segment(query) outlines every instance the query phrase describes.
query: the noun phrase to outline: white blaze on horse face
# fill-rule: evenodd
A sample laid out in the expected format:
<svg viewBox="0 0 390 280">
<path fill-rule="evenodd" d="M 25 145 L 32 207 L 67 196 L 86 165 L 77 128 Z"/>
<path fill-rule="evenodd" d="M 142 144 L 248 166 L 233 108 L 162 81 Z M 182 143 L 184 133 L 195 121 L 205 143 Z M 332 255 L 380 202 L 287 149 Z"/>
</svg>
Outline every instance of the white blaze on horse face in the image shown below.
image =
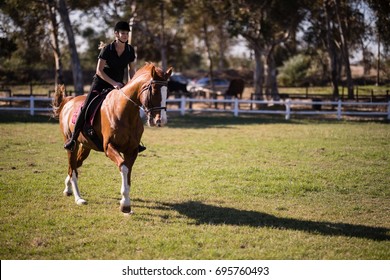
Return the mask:
<svg viewBox="0 0 390 280">
<path fill-rule="evenodd" d="M 162 98 L 161 103 L 161 107 L 166 107 L 167 93 L 167 86 L 162 86 L 161 91 L 161 96 Z M 166 110 L 161 110 L 161 124 L 164 125 L 167 123 L 167 117 Z"/>
</svg>

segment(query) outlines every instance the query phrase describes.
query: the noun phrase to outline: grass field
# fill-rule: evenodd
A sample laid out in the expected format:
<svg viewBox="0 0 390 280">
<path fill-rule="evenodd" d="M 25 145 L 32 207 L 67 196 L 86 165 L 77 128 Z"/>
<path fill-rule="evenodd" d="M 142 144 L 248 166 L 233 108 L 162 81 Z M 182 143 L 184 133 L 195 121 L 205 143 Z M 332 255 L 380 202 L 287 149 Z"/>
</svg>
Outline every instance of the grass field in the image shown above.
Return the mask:
<svg viewBox="0 0 390 280">
<path fill-rule="evenodd" d="M 84 206 L 76 206 L 73 197 L 62 196 L 67 166 L 58 124 L 47 117 L 9 116 L 0 115 L 0 259 L 7 259 L 353 259 L 390 259 L 390 123 L 372 122 L 344 122 L 330 121 L 267 119 L 261 117 L 201 116 L 171 117 L 169 126 L 161 129 L 147 128 L 142 139 L 148 149 L 139 156 L 133 170 L 131 196 L 135 215 L 125 216 L 119 211 L 120 189 L 120 175 L 116 166 L 101 153 L 93 152 L 80 170 L 79 183 L 81 194 L 89 203 Z"/>
</svg>

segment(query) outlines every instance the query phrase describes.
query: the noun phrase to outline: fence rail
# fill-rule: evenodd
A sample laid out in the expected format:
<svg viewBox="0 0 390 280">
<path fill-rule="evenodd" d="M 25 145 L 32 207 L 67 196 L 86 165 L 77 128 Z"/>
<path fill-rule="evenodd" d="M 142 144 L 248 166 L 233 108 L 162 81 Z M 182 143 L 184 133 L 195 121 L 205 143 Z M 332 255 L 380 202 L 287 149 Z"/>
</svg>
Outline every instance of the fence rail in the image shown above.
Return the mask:
<svg viewBox="0 0 390 280">
<path fill-rule="evenodd" d="M 383 117 L 390 120 L 390 102 L 348 102 L 340 100 L 338 101 L 311 101 L 293 100 L 289 99 L 281 101 L 253 100 L 248 100 L 234 99 L 228 100 L 206 99 L 196 99 L 183 97 L 181 98 L 167 100 L 167 104 L 172 103 L 178 104 L 178 108 L 169 108 L 169 111 L 173 111 L 180 112 L 181 115 L 185 115 L 188 112 L 194 111 L 207 112 L 230 112 L 235 116 L 239 116 L 239 114 L 269 114 L 284 115 L 287 120 L 291 118 L 292 115 L 335 115 L 339 121 L 344 116 L 368 116 Z M 210 104 L 208 108 L 194 108 L 195 103 L 214 104 L 214 108 L 213 109 Z M 320 109 L 304 109 L 312 106 L 330 107 L 331 109 L 324 110 Z M 230 109 L 221 109 L 216 106 L 220 103 L 231 106 Z M 249 105 L 249 108 L 241 109 L 241 105 Z M 364 107 L 364 109 L 358 109 L 352 110 L 355 107 Z M 257 104 L 260 109 L 249 109 L 251 108 L 256 107 Z M 273 109 L 277 104 L 279 109 Z M 383 109 L 378 112 L 378 108 Z"/>
<path fill-rule="evenodd" d="M 44 97 L 36 97 L 33 95 L 31 95 L 27 97 L 0 97 L 0 111 L 20 111 L 29 112 L 31 116 L 35 115 L 35 112 L 47 112 L 52 111 L 51 105 L 50 105 L 52 101 L 52 98 Z M 49 105 L 46 107 L 37 107 L 37 102 L 47 103 Z M 7 104 L 3 105 L 2 103 L 8 103 L 8 107 Z M 18 103 L 15 106 L 14 103 Z"/>
<path fill-rule="evenodd" d="M 236 116 L 243 114 L 265 114 L 284 115 L 288 121 L 292 115 L 334 115 L 339 121 L 345 116 L 354 116 L 381 117 L 390 120 L 390 102 L 373 102 L 335 101 L 313 101 L 293 100 L 289 99 L 278 101 L 256 100 L 234 99 L 227 99 L 221 100 L 217 99 L 189 98 L 182 96 L 181 98 L 167 99 L 168 112 L 178 112 L 183 116 L 190 112 L 229 112 Z M 0 111 L 20 111 L 29 112 L 30 115 L 35 115 L 36 112 L 49 112 L 52 110 L 51 105 L 52 98 L 38 97 L 32 95 L 27 97 L 0 97 Z M 38 107 L 42 104 L 47 104 L 47 107 Z M 195 105 L 200 103 L 200 107 Z M 218 107 L 222 104 L 223 108 Z"/>
</svg>

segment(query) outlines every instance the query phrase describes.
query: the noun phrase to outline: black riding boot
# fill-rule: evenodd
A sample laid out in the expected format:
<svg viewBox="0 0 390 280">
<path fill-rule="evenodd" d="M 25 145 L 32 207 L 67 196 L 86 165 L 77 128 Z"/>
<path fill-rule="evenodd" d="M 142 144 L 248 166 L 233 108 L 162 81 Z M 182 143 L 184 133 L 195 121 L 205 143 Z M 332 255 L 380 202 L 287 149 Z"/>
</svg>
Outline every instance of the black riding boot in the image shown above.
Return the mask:
<svg viewBox="0 0 390 280">
<path fill-rule="evenodd" d="M 146 147 L 140 144 L 139 144 L 138 148 L 138 152 L 140 153 L 146 150 Z"/>
<path fill-rule="evenodd" d="M 80 112 L 75 124 L 74 130 L 70 139 L 64 144 L 64 148 L 68 150 L 73 151 L 74 148 L 76 143 L 76 139 L 77 139 L 84 125 L 85 119 L 84 114 L 85 116 L 84 108 L 85 107 L 83 107 Z"/>
</svg>

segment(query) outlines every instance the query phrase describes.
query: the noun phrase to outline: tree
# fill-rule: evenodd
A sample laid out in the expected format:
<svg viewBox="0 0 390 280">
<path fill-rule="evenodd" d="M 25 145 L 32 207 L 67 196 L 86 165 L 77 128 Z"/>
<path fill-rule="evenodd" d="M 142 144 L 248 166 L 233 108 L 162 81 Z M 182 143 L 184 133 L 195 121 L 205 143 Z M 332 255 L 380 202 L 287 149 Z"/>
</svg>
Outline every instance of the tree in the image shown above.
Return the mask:
<svg viewBox="0 0 390 280">
<path fill-rule="evenodd" d="M 340 49 L 341 47 L 341 54 L 343 59 L 345 71 L 347 80 L 348 98 L 352 99 L 354 98 L 353 85 L 352 77 L 349 59 L 349 41 L 348 43 L 349 38 L 347 34 L 349 20 L 348 11 L 349 10 L 346 2 L 341 3 L 340 0 L 335 0 L 335 8 L 341 44 Z"/>
<path fill-rule="evenodd" d="M 344 70 L 346 78 L 346 82 L 348 90 L 348 97 L 353 99 L 353 83 L 350 65 L 350 54 L 361 47 L 361 43 L 365 35 L 365 28 L 364 17 L 360 9 L 358 1 L 352 0 L 320 0 L 313 3 L 308 9 L 310 15 L 308 18 L 310 26 L 306 29 L 304 40 L 312 46 L 312 53 L 320 53 L 325 50 L 328 54 L 330 67 L 330 79 L 332 86 L 334 99 L 339 99 L 339 85 L 341 81 L 342 70 Z"/>
<path fill-rule="evenodd" d="M 2 60 L 2 64 L 7 66 L 7 72 L 13 71 L 20 80 L 29 81 L 40 78 L 34 69 L 40 67 L 42 62 L 41 59 L 47 49 L 44 48 L 46 42 L 45 21 L 46 16 L 44 7 L 40 1 L 31 1 L 28 6 L 21 0 L 9 0 L 0 2 L 0 8 L 3 15 L 9 23 L 1 28 L 4 28 L 3 33 L 7 35 L 15 43 L 16 47 L 10 54 L 9 59 L 5 60 Z"/>
<path fill-rule="evenodd" d="M 332 15 L 332 11 L 331 4 L 329 0 L 324 0 L 323 5 L 325 13 L 326 27 L 326 37 L 327 47 L 330 59 L 331 65 L 331 78 L 333 89 L 333 97 L 338 100 L 339 96 L 339 87 L 338 89 L 339 81 L 339 75 L 340 71 L 338 71 L 338 59 L 336 51 L 334 28 L 332 20 L 331 21 Z"/>
<path fill-rule="evenodd" d="M 334 91 L 334 97 L 338 98 L 338 86 L 341 81 L 342 69 L 350 81 L 349 58 L 354 51 L 362 46 L 369 29 L 362 24 L 364 17 L 361 10 L 367 8 L 359 0 L 320 0 L 316 1 L 296 0 L 231 0 L 227 1 L 211 0 L 129 0 L 100 1 L 96 0 L 79 1 L 75 0 L 30 0 L 27 6 L 22 0 L 1 0 L 0 5 L 1 13 L 6 19 L 1 22 L 10 22 L 14 27 L 11 32 L 4 32 L 5 29 L 11 30 L 8 24 L 1 24 L 1 46 L 0 54 L 4 54 L 6 58 L 0 62 L 2 69 L 21 71 L 23 75 L 16 75 L 30 80 L 39 73 L 34 69 L 55 66 L 57 79 L 61 80 L 61 57 L 71 56 L 75 84 L 83 79 L 76 73 L 81 73 L 81 65 L 73 36 L 80 30 L 75 22 L 69 21 L 69 11 L 80 10 L 94 18 L 98 18 L 99 25 L 112 27 L 117 20 L 127 20 L 136 12 L 137 16 L 133 29 L 134 33 L 132 44 L 137 48 L 137 60 L 161 61 L 163 66 L 174 65 L 176 69 L 200 68 L 201 57 L 207 57 L 210 75 L 226 66 L 226 54 L 232 38 L 242 35 L 255 54 L 253 60 L 255 62 L 254 79 L 255 92 L 278 98 L 277 75 L 277 67 L 282 65 L 284 60 L 300 52 L 311 55 L 320 61 L 323 69 L 329 72 Z M 389 4 L 379 0 L 365 0 L 374 12 L 376 25 L 380 35 L 383 46 L 389 46 L 390 30 Z M 84 58 L 91 56 L 89 67 L 96 64 L 97 46 L 96 42 L 104 36 L 92 28 L 88 29 L 81 26 L 82 34 L 90 45 L 89 54 L 83 54 Z M 67 48 L 63 48 L 62 33 L 64 29 L 69 42 Z M 299 28 L 305 28 L 305 36 L 300 40 L 296 38 Z M 45 59 L 51 51 L 56 59 L 50 61 Z M 75 85 L 76 91 L 82 93 L 81 86 Z M 354 85 L 347 82 L 350 93 Z M 4 42 L 14 42 L 14 48 L 9 44 Z M 130 8 L 136 3 L 136 11 Z M 328 53 L 328 59 L 324 59 L 324 53 Z M 58 14 L 62 15 L 58 21 Z"/>
<path fill-rule="evenodd" d="M 137 14 L 133 26 L 132 45 L 137 48 L 137 59 L 149 61 L 161 61 L 163 69 L 174 61 L 180 61 L 182 46 L 185 39 L 183 36 L 183 27 L 184 23 L 180 18 L 185 8 L 186 1 L 166 1 L 162 0 L 158 1 L 158 6 L 155 1 L 151 0 L 145 1 L 137 0 L 139 1 L 131 1 L 131 5 L 126 5 L 123 10 L 126 18 L 131 18 L 134 12 Z M 133 12 L 132 6 L 136 8 Z"/>
<path fill-rule="evenodd" d="M 70 21 L 67 5 L 65 0 L 58 0 L 58 10 L 67 35 L 69 48 L 71 53 L 71 62 L 74 86 L 76 95 L 80 95 L 84 93 L 83 75 L 79 57 L 78 54 L 73 30 L 72 25 Z"/>
<path fill-rule="evenodd" d="M 381 41 L 387 49 L 388 48 L 390 47 L 390 5 L 388 1 L 378 0 L 366 0 L 369 6 L 373 11 L 376 16 L 376 20 L 377 34 L 381 34 Z"/>
<path fill-rule="evenodd" d="M 378 51 L 377 70 L 377 80 L 376 84 L 379 85 L 380 79 L 380 56 L 381 58 L 380 47 L 382 43 L 386 50 L 389 50 L 390 46 L 390 5 L 388 1 L 376 0 L 366 0 L 376 16 L 376 22 Z"/>
<path fill-rule="evenodd" d="M 208 74 L 210 81 L 210 86 L 212 91 L 215 91 L 214 80 L 214 70 L 213 49 L 212 42 L 217 38 L 217 34 L 221 34 L 221 25 L 216 18 L 216 14 L 220 11 L 221 6 L 217 3 L 204 0 L 193 1 L 194 9 L 187 14 L 188 18 L 192 23 L 191 28 L 194 34 L 201 34 L 201 36 L 196 36 L 204 42 L 205 49 L 207 54 L 208 68 Z M 220 58 L 223 57 L 224 50 L 220 50 Z M 223 21 L 223 18 L 218 19 Z"/>
<path fill-rule="evenodd" d="M 53 52 L 55 63 L 55 88 L 60 84 L 64 84 L 63 73 L 62 59 L 58 36 L 58 24 L 56 16 L 57 14 L 57 9 L 54 1 L 52 0 L 47 0 L 46 4 L 46 8 L 50 23 L 51 23 L 50 33 L 51 37 L 51 45 Z"/>
<path fill-rule="evenodd" d="M 276 47 L 286 42 L 291 36 L 291 34 L 296 34 L 296 29 L 304 17 L 304 1 L 279 0 L 279 1 L 274 0 L 256 1 L 246 0 L 234 1 L 232 0 L 228 2 L 229 16 L 229 31 L 232 36 L 242 35 L 248 41 L 249 46 L 254 50 L 256 64 L 254 74 L 254 82 L 255 92 L 262 96 L 263 92 L 264 70 L 264 63 L 266 63 L 268 71 L 267 86 L 273 98 L 278 99 L 278 94 L 276 80 L 276 66 L 274 58 L 274 52 Z"/>
<path fill-rule="evenodd" d="M 18 48 L 17 52 L 26 53 L 26 55 L 22 57 L 25 64 L 23 67 L 27 69 L 30 74 L 28 79 L 31 81 L 34 73 L 33 69 L 37 63 L 42 63 L 39 59 L 43 57 L 44 53 L 42 50 L 48 50 L 44 47 L 50 44 L 55 60 L 55 83 L 62 82 L 62 68 L 60 46 L 58 38 L 58 33 L 57 12 L 59 12 L 68 36 L 69 42 L 69 49 L 71 50 L 75 89 L 76 94 L 82 94 L 83 90 L 82 69 L 79 61 L 73 33 L 72 26 L 70 22 L 65 0 L 44 0 L 46 1 L 36 0 L 30 1 L 29 5 L 25 5 L 24 1 L 20 0 L 9 0 L 3 2 L 1 6 L 2 11 L 10 16 L 24 38 L 24 41 L 27 46 L 22 48 Z M 51 28 L 47 28 L 49 25 Z"/>
</svg>

